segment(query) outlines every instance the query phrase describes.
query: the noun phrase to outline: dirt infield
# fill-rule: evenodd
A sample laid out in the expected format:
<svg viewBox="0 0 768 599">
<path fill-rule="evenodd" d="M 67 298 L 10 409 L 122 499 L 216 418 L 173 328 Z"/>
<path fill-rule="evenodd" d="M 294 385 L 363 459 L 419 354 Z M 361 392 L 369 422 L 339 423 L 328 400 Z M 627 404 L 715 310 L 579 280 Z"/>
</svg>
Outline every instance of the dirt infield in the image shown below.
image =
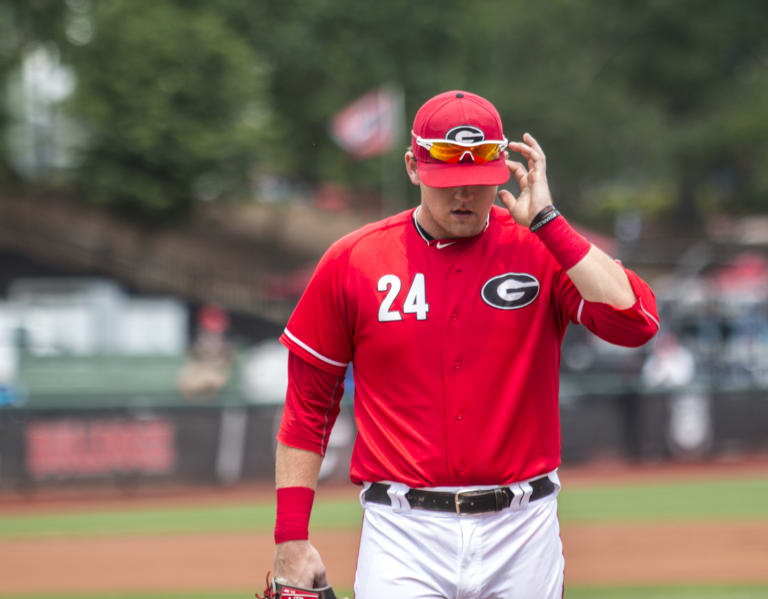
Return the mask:
<svg viewBox="0 0 768 599">
<path fill-rule="evenodd" d="M 271 563 L 273 549 L 271 535 L 239 534 L 190 534 L 167 536 L 22 540 L 0 541 L 0 561 L 3 571 L 0 593 L 138 591 L 262 590 L 264 573 Z M 568 524 L 561 528 L 566 558 L 566 583 L 575 584 L 768 582 L 768 522 L 710 522 L 701 523 L 629 524 Z M 219 503 L 272 498 L 272 490 L 261 486 L 226 490 L 203 490 L 191 496 L 169 490 L 128 500 L 113 496 L 84 499 L 65 495 L 40 496 L 24 501 L 7 497 L 0 499 L 1 513 L 39 513 L 82 509 L 91 505 L 117 507 L 129 500 L 131 507 L 204 503 L 214 498 Z M 359 534 L 347 532 L 312 532 L 313 541 L 323 556 L 332 582 L 340 587 L 351 587 Z M 618 480 L 624 475 L 640 481 L 647 475 L 642 469 L 631 472 L 607 465 L 600 469 L 560 471 L 565 484 L 573 486 Z M 654 479 L 667 476 L 695 478 L 704 472 L 689 468 L 652 470 Z M 355 496 L 355 488 L 323 489 L 325 498 L 334 493 L 346 497 Z M 757 464 L 760 473 L 768 472 L 764 464 Z M 729 466 L 726 472 L 742 471 Z"/>
<path fill-rule="evenodd" d="M 269 535 L 237 534 L 209 534 L 128 538 L 0 542 L 0 556 L 4 571 L 0 585 L 0 593 L 136 591 L 181 591 L 259 589 L 272 558 L 272 542 Z M 766 559 L 768 555 L 768 524 L 726 524 L 710 523 L 705 525 L 614 525 L 565 526 L 562 532 L 566 557 L 566 582 L 571 584 L 706 582 L 767 582 Z M 313 540 L 323 556 L 331 582 L 340 587 L 351 587 L 358 537 L 355 532 L 313 534 Z"/>
</svg>

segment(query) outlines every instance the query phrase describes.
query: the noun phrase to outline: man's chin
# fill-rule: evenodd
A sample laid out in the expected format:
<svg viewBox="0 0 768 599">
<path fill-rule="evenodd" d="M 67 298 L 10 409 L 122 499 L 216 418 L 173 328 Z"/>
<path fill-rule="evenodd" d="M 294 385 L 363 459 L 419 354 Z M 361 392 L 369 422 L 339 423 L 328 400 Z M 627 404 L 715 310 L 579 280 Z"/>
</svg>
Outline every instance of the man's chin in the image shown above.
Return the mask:
<svg viewBox="0 0 768 599">
<path fill-rule="evenodd" d="M 447 230 L 451 237 L 470 237 L 475 235 L 481 231 L 482 229 L 481 223 L 475 222 L 475 218 L 471 220 L 462 220 L 458 222 L 454 220 L 451 225 Z"/>
</svg>

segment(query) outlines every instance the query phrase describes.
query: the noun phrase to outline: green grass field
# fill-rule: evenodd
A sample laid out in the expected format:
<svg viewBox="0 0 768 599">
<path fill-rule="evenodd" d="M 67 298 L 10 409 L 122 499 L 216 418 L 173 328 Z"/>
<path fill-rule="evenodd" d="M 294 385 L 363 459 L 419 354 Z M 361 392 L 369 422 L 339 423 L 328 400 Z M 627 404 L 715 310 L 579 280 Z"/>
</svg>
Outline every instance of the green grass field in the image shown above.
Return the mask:
<svg viewBox="0 0 768 599">
<path fill-rule="evenodd" d="M 567 588 L 565 595 L 566 599 L 765 599 L 768 595 L 768 586 L 670 586 L 666 587 L 645 586 L 641 587 L 595 587 Z M 206 593 L 193 593 L 133 594 L 129 594 L 49 595 L 0 595 L 4 599 L 242 599 L 253 598 L 253 590 L 244 590 L 240 592 Z M 352 597 L 352 589 L 336 589 L 338 598 Z"/>
<path fill-rule="evenodd" d="M 765 599 L 768 595 L 768 585 L 762 586 L 747 585 L 741 586 L 705 586 L 671 585 L 666 587 L 654 586 L 624 587 L 567 587 L 565 595 L 566 599 Z M 249 599 L 253 598 L 253 590 L 244 590 L 239 592 L 203 593 L 193 593 L 131 594 L 119 593 L 48 595 L 8 595 L 0 593 L 2 599 Z M 338 598 L 352 597 L 352 589 L 336 589 Z"/>
<path fill-rule="evenodd" d="M 560 494 L 559 513 L 562 523 L 628 521 L 638 522 L 685 521 L 720 519 L 732 521 L 741 520 L 768 519 L 768 476 L 761 478 L 745 478 L 723 481 L 702 481 L 682 483 L 642 483 L 607 485 L 565 490 Z M 0 517 L 0 538 L 67 537 L 195 533 L 247 531 L 268 532 L 273 525 L 274 507 L 268 504 L 216 505 L 145 509 L 105 509 L 76 512 Z M 357 500 L 325 502 L 321 493 L 312 515 L 312 527 L 320 529 L 356 528 L 360 526 L 362 512 Z"/>
<path fill-rule="evenodd" d="M 677 522 L 716 520 L 723 521 L 768 520 L 768 477 L 746 477 L 673 483 L 650 482 L 626 483 L 566 489 L 561 493 L 559 513 L 562 523 L 617 522 Z M 274 506 L 268 504 L 210 505 L 191 507 L 140 509 L 92 509 L 88 511 L 0 516 L 0 540 L 36 538 L 200 533 L 245 531 L 270 532 L 273 523 Z M 747 599 L 768 597 L 768 586 L 695 586 L 596 587 L 567 587 L 566 598 L 573 599 Z M 313 513 L 312 529 L 358 529 L 361 521 L 361 508 L 355 500 L 335 501 L 323 500 L 321 491 Z M 0 599 L 151 599 L 228 599 L 252 597 L 252 591 L 212 593 L 146 594 L 10 595 L 2 593 L 2 578 L 0 574 Z M 352 595 L 350 590 L 339 589 L 339 598 Z M 765 571 L 768 579 L 768 558 Z"/>
</svg>

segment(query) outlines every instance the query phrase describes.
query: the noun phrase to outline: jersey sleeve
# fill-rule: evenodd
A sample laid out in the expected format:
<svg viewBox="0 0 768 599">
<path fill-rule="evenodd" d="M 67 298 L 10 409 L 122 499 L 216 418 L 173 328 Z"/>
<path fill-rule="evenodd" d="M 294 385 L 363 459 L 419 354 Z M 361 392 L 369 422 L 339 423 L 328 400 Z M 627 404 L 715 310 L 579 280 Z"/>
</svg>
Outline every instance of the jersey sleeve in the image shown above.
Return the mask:
<svg viewBox="0 0 768 599">
<path fill-rule="evenodd" d="M 637 300 L 631 307 L 624 309 L 617 309 L 605 303 L 584 300 L 565 272 L 561 270 L 556 277 L 555 286 L 558 293 L 561 318 L 585 326 L 593 333 L 602 339 L 614 344 L 629 347 L 638 347 L 646 343 L 659 331 L 659 319 L 655 296 L 647 283 L 630 269 L 624 269 Z"/>
<path fill-rule="evenodd" d="M 334 375 L 304 360 L 293 352 L 289 352 L 288 365 L 288 385 L 284 410 L 277 439 L 285 445 L 325 455 L 330 434 L 340 410 L 340 403 L 344 390 L 344 374 Z"/>
<path fill-rule="evenodd" d="M 325 254 L 321 259 L 307 287 L 292 314 L 280 339 L 285 346 L 304 360 L 332 374 L 343 374 L 352 358 L 352 347 L 351 328 L 349 324 L 344 284 L 347 258 L 347 254 L 337 242 Z"/>
</svg>

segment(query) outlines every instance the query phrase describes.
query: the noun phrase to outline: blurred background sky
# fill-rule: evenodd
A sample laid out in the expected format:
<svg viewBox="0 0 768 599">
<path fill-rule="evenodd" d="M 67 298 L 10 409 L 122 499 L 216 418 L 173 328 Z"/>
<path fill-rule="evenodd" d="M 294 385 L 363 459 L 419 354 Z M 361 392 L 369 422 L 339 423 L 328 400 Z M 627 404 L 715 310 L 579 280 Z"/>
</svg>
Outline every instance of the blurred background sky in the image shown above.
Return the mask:
<svg viewBox="0 0 768 599">
<path fill-rule="evenodd" d="M 652 281 L 661 305 L 663 326 L 660 337 L 641 351 L 612 348 L 574 328 L 566 339 L 563 358 L 564 427 L 569 409 L 590 398 L 610 398 L 611 421 L 600 448 L 636 458 L 765 450 L 768 429 L 768 168 L 768 5 L 760 0 L 547 1 L 497 0 L 425 2 L 349 0 L 217 0 L 0 0 L 0 402 L 22 409 L 37 406 L 105 407 L 272 403 L 282 401 L 285 353 L 275 341 L 323 250 L 337 237 L 373 219 L 416 205 L 419 191 L 407 182 L 402 161 L 414 112 L 428 97 L 448 89 L 467 89 L 495 102 L 510 140 L 531 131 L 545 148 L 555 203 L 592 240 Z M 567 435 L 566 457 L 590 456 L 579 439 L 597 440 L 592 429 Z M 230 464 L 217 475 L 237 477 L 244 467 Z M 637 395 L 656 395 L 660 407 L 638 402 Z M 29 437 L 43 441 L 50 432 L 43 427 Z M 349 425 L 341 425 L 343 445 L 351 440 Z M 652 436 L 658 414 L 665 432 Z"/>
</svg>

